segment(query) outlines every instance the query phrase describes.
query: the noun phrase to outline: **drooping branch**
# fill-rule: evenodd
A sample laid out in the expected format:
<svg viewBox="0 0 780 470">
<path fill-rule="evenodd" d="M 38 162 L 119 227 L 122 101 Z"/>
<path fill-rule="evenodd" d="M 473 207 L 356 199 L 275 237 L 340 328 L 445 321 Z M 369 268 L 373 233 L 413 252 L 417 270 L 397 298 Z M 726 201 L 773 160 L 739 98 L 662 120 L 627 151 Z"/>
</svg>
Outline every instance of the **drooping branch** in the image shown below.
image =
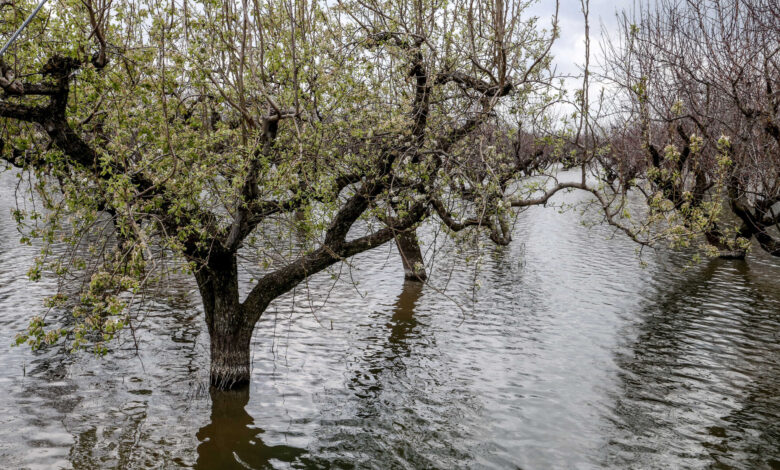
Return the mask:
<svg viewBox="0 0 780 470">
<path fill-rule="evenodd" d="M 466 229 L 467 227 L 480 226 L 482 223 L 478 218 L 471 218 L 461 221 L 456 220 L 439 199 L 435 198 L 431 198 L 431 203 L 437 215 L 450 230 L 457 232 Z"/>
<path fill-rule="evenodd" d="M 550 198 L 559 192 L 566 189 L 578 189 L 592 192 L 595 190 L 582 182 L 569 182 L 567 183 L 557 183 L 551 188 L 547 189 L 543 195 L 537 198 L 523 199 L 515 199 L 510 201 L 511 207 L 526 207 L 546 204 Z"/>
</svg>

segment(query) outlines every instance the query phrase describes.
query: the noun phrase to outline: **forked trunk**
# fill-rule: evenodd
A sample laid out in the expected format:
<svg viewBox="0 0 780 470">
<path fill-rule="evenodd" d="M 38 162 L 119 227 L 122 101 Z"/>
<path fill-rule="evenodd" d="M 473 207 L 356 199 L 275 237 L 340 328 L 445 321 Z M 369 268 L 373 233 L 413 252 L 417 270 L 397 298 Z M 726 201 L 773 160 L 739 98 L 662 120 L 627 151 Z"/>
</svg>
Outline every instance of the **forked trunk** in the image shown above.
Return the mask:
<svg viewBox="0 0 780 470">
<path fill-rule="evenodd" d="M 425 270 L 423 257 L 416 233 L 413 229 L 396 235 L 395 239 L 402 261 L 404 267 L 405 279 L 415 281 L 424 281 L 428 278 Z"/>
</svg>

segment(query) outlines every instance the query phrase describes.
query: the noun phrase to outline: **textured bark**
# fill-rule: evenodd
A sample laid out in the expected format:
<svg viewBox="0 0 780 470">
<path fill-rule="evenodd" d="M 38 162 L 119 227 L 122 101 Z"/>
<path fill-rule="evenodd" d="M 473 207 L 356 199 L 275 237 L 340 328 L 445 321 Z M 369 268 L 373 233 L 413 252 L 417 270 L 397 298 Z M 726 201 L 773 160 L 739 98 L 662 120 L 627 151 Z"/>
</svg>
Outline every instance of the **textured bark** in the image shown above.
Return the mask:
<svg viewBox="0 0 780 470">
<path fill-rule="evenodd" d="M 210 382 L 214 386 L 223 390 L 239 388 L 248 385 L 250 378 L 250 342 L 254 325 L 239 302 L 237 265 L 235 253 L 217 252 L 212 253 L 207 264 L 196 275 L 203 302 L 211 346 Z"/>
<path fill-rule="evenodd" d="M 237 332 L 229 326 L 230 311 L 218 316 L 217 327 L 210 335 L 211 339 L 211 354 L 210 383 L 218 389 L 226 390 L 240 388 L 247 386 L 250 380 L 250 342 L 252 334 L 252 329 L 239 328 Z"/>
<path fill-rule="evenodd" d="M 742 222 L 740 230 L 740 235 L 748 239 L 754 236 L 763 250 L 773 256 L 780 256 L 780 241 L 771 235 L 770 231 L 773 226 L 777 227 L 780 219 L 771 208 L 778 202 L 778 197 L 770 198 L 758 201 L 754 208 L 743 201 L 741 196 L 747 192 L 737 182 L 733 181 L 729 188 L 729 194 L 732 210 Z"/>
<path fill-rule="evenodd" d="M 424 261 L 418 239 L 415 231 L 411 230 L 406 232 L 402 232 L 396 235 L 395 239 L 402 261 L 406 280 L 417 281 L 425 281 L 427 277 L 424 265 Z"/>
</svg>

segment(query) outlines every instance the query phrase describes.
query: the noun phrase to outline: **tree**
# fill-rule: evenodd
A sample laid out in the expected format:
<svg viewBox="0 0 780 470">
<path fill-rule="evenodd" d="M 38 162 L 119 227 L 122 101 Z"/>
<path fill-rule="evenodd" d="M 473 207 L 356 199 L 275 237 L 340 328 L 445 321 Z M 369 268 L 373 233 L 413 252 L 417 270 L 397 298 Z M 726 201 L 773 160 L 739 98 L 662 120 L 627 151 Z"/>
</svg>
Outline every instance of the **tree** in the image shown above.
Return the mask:
<svg viewBox="0 0 780 470">
<path fill-rule="evenodd" d="M 620 18 L 621 37 L 607 43 L 606 78 L 620 94 L 614 120 L 606 127 L 602 163 L 605 169 L 605 185 L 614 194 L 641 193 L 650 211 L 632 220 L 627 217 L 614 221 L 644 244 L 666 239 L 676 246 L 686 246 L 702 234 L 710 254 L 744 259 L 753 237 L 766 252 L 780 257 L 780 234 L 776 231 L 780 220 L 780 113 L 780 11 L 776 2 L 739 0 L 674 2 L 662 0 L 653 6 L 642 6 L 633 16 L 625 13 Z M 613 207 L 626 208 L 624 198 Z"/>
<path fill-rule="evenodd" d="M 211 345 L 210 383 L 223 390 L 247 384 L 250 372 L 250 340 L 255 324 L 271 302 L 312 275 L 398 237 L 401 246 L 431 213 L 451 231 L 486 228 L 495 242 L 509 243 L 509 208 L 541 203 L 568 185 L 517 184 L 528 176 L 544 175 L 543 152 L 517 127 L 503 128 L 508 115 L 521 122 L 549 103 L 549 52 L 556 31 L 540 31 L 534 18 L 522 19 L 524 3 L 414 0 L 376 1 L 238 0 L 212 1 L 90 0 L 60 2 L 28 28 L 27 36 L 2 63 L 3 159 L 33 175 L 28 180 L 44 207 L 14 213 L 26 237 L 43 240 L 42 255 L 31 271 L 33 279 L 48 271 L 60 277 L 62 289 L 48 301 L 52 307 L 69 309 L 77 319 L 70 327 L 50 326 L 38 316 L 19 340 L 37 346 L 70 336 L 76 348 L 93 343 L 98 350 L 131 320 L 142 292 L 173 267 L 193 274 L 202 299 Z M 261 269 L 247 293 L 239 293 L 239 256 Z M 17 2 L 3 14 L 14 19 L 29 3 Z M 67 257 L 51 255 L 55 244 L 70 246 Z"/>
</svg>

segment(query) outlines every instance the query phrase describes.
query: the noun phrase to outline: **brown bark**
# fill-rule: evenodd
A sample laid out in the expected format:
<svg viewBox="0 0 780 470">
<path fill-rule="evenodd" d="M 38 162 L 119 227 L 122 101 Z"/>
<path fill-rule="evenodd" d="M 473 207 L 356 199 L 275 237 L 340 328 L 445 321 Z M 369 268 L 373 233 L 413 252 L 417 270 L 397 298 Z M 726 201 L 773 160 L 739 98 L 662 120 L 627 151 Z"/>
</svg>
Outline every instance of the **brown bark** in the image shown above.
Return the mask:
<svg viewBox="0 0 780 470">
<path fill-rule="evenodd" d="M 428 278 L 425 270 L 423 257 L 417 236 L 415 230 L 408 230 L 410 231 L 398 233 L 395 238 L 397 247 L 401 256 L 404 269 L 405 279 L 412 281 L 424 281 Z"/>
<path fill-rule="evenodd" d="M 230 312 L 217 316 L 217 328 L 210 333 L 211 345 L 210 384 L 220 389 L 225 390 L 242 388 L 249 384 L 251 371 L 250 362 L 250 342 L 252 334 L 252 328 L 242 328 L 235 330 L 229 327 Z"/>
<path fill-rule="evenodd" d="M 217 388 L 225 390 L 238 388 L 248 385 L 250 378 L 250 342 L 254 325 L 239 301 L 238 286 L 237 263 L 235 254 L 217 251 L 212 253 L 207 263 L 196 275 L 204 307 L 206 320 L 211 344 L 210 350 L 211 354 L 210 383 Z"/>
</svg>

